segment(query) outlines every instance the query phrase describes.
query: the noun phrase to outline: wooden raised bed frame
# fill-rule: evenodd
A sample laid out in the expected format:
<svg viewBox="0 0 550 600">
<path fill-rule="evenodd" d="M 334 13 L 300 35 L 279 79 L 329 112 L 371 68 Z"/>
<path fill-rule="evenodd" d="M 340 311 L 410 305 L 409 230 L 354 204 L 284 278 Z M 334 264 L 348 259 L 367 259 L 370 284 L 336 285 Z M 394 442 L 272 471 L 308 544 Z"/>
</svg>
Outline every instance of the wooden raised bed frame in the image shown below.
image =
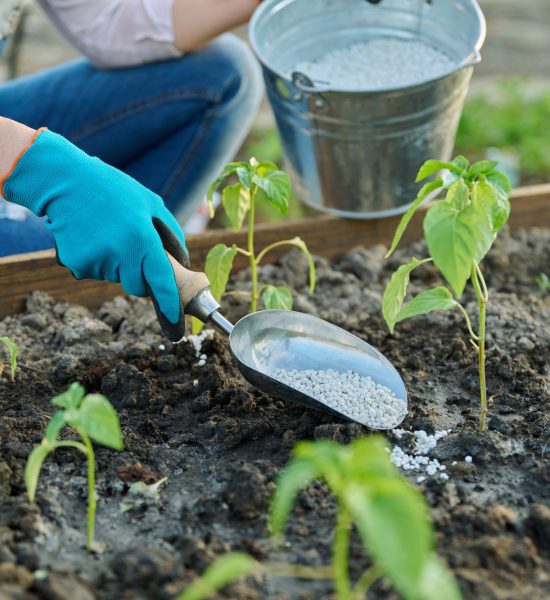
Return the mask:
<svg viewBox="0 0 550 600">
<path fill-rule="evenodd" d="M 0 258 L 0 319 L 24 310 L 27 296 L 34 290 L 43 290 L 53 297 L 90 307 L 96 307 L 124 292 L 118 285 L 90 280 L 76 281 L 67 269 L 61 268 L 56 262 L 53 250 Z M 320 216 L 279 225 L 261 225 L 257 227 L 256 239 L 258 247 L 263 247 L 273 242 L 297 236 L 302 237 L 313 254 L 330 258 L 341 255 L 355 247 L 390 243 L 400 217 L 371 220 L 345 220 L 329 216 Z M 550 184 L 521 188 L 515 191 L 512 197 L 512 211 L 510 222 L 511 228 L 530 227 L 550 227 Z M 212 246 L 219 243 L 246 245 L 245 233 L 226 230 L 216 230 L 195 236 L 188 236 L 187 243 L 193 266 L 197 271 L 201 268 L 207 253 Z M 412 221 L 402 241 L 410 242 L 420 239 L 422 231 L 422 219 L 427 207 L 422 207 Z M 287 251 L 283 249 L 269 254 L 265 259 L 274 261 Z M 238 255 L 236 268 L 243 268 L 247 266 L 246 258 Z"/>
</svg>

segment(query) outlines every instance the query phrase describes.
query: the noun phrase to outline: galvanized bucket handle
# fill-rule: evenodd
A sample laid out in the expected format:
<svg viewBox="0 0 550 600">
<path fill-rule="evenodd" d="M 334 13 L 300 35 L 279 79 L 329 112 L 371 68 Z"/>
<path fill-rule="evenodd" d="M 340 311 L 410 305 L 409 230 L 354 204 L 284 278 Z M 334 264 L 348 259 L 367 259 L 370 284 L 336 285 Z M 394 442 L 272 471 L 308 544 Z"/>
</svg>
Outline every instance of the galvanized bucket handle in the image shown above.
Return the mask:
<svg viewBox="0 0 550 600">
<path fill-rule="evenodd" d="M 330 91 L 330 86 L 329 82 L 313 80 L 304 73 L 297 71 L 293 71 L 291 77 L 292 82 L 301 92 L 308 94 L 317 94 Z"/>
<path fill-rule="evenodd" d="M 299 95 L 294 98 L 296 100 L 301 100 L 302 96 L 306 96 L 311 111 L 318 114 L 326 112 L 329 108 L 329 103 L 327 99 L 323 94 L 331 91 L 328 82 L 318 81 L 314 81 L 302 72 L 294 71 L 291 76 L 293 85 L 299 90 Z"/>
</svg>

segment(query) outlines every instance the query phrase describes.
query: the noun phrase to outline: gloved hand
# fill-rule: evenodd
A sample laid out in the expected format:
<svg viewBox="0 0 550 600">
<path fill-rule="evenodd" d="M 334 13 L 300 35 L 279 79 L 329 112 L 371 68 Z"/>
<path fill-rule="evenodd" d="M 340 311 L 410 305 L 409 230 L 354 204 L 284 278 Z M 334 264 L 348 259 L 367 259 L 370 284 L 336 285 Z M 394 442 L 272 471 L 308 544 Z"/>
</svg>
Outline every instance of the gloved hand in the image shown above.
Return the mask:
<svg viewBox="0 0 550 600">
<path fill-rule="evenodd" d="M 46 130 L 39 132 L 34 142 L 21 157 L 3 186 L 3 193 L 6 200 L 26 207 L 39 216 L 47 216 L 47 226 L 52 232 L 56 243 L 58 262 L 72 271 L 76 279 L 90 278 L 120 283 L 129 295 L 152 297 L 162 329 L 169 339 L 177 343 L 185 334 L 183 312 L 173 270 L 165 253 L 165 249 L 183 265 L 189 266 L 183 233 L 176 220 L 165 207 L 161 198 L 127 175 L 96 158 L 92 158 L 61 136 Z"/>
</svg>

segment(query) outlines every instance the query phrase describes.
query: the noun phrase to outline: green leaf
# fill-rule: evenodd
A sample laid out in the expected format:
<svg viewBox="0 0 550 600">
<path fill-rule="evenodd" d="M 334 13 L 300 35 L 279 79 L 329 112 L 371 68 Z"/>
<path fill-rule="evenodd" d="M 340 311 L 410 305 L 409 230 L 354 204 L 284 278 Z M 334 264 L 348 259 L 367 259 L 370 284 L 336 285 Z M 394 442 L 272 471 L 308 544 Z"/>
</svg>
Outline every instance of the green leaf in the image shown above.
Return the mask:
<svg viewBox="0 0 550 600">
<path fill-rule="evenodd" d="M 43 443 L 35 447 L 27 459 L 25 470 L 25 483 L 29 500 L 34 502 L 38 481 L 42 466 L 46 458 L 52 449 L 51 445 Z"/>
<path fill-rule="evenodd" d="M 244 188 L 241 182 L 233 185 L 225 187 L 222 194 L 222 200 L 225 212 L 229 220 L 231 228 L 236 231 L 240 230 L 250 206 L 250 191 Z"/>
<path fill-rule="evenodd" d="M 131 484 L 124 500 L 119 505 L 120 512 L 128 512 L 136 508 L 142 507 L 144 503 L 148 501 L 160 502 L 161 491 L 160 488 L 169 480 L 166 476 L 155 483 L 151 484 L 147 484 L 142 481 L 138 481 Z"/>
<path fill-rule="evenodd" d="M 450 188 L 454 183 L 460 179 L 463 179 L 463 176 L 451 171 L 445 171 L 442 175 L 441 180 L 442 178 L 442 184 L 444 188 Z"/>
<path fill-rule="evenodd" d="M 197 318 L 192 316 L 191 321 L 191 329 L 192 335 L 199 335 L 203 329 L 205 325 L 204 323 Z"/>
<path fill-rule="evenodd" d="M 382 302 L 382 309 L 384 318 L 392 335 L 397 321 L 397 315 L 400 313 L 403 302 L 406 296 L 410 275 L 411 272 L 419 266 L 430 261 L 430 259 L 419 260 L 413 257 L 410 263 L 401 266 L 393 274 L 388 284 L 385 289 Z"/>
<path fill-rule="evenodd" d="M 279 170 L 276 164 L 270 161 L 263 161 L 256 166 L 256 171 L 260 177 L 264 177 L 270 172 Z"/>
<path fill-rule="evenodd" d="M 212 294 L 219 303 L 225 292 L 235 257 L 237 253 L 237 249 L 235 245 L 229 247 L 224 244 L 217 244 L 208 253 L 205 264 L 205 273 L 209 280 Z"/>
<path fill-rule="evenodd" d="M 441 179 L 437 179 L 424 185 L 419 192 L 416 198 L 402 218 L 398 226 L 390 248 L 385 257 L 385 258 L 389 258 L 396 248 L 400 241 L 409 223 L 416 211 L 424 200 L 433 192 L 438 189 L 443 187 L 443 183 Z"/>
<path fill-rule="evenodd" d="M 326 480 L 331 490 L 334 494 L 339 495 L 352 475 L 355 467 L 352 463 L 353 450 L 348 446 L 342 446 L 330 440 L 320 440 L 315 442 L 303 442 L 296 445 L 294 449 L 294 456 L 298 459 L 302 459 L 308 461 L 315 469 L 317 473 L 317 478 L 322 478 Z"/>
<path fill-rule="evenodd" d="M 507 213 L 506 222 L 512 209 L 511 208 L 509 198 L 512 188 L 507 176 L 503 173 L 497 170 L 493 170 L 486 174 L 486 181 L 493 187 L 494 191 L 498 198 L 498 202 L 500 206 L 500 210 L 506 215 Z M 496 219 L 495 226 L 498 226 L 500 220 Z"/>
<path fill-rule="evenodd" d="M 423 600 L 462 600 L 462 595 L 459 587 L 453 575 L 441 559 L 434 554 L 432 554 L 426 564 L 422 574 L 420 592 L 419 597 Z"/>
<path fill-rule="evenodd" d="M 52 417 L 47 427 L 45 434 L 45 438 L 48 442 L 53 443 L 56 441 L 61 430 L 66 423 L 64 411 L 57 411 Z"/>
<path fill-rule="evenodd" d="M 467 171 L 466 176 L 469 180 L 473 180 L 476 177 L 482 174 L 486 174 L 494 170 L 494 169 L 499 163 L 496 161 L 483 160 L 473 164 L 469 167 Z"/>
<path fill-rule="evenodd" d="M 457 298 L 461 297 L 474 264 L 479 263 L 488 252 L 493 242 L 492 224 L 489 220 L 485 211 L 471 204 L 459 211 L 448 202 L 444 201 L 436 204 L 429 209 L 424 221 L 424 232 L 429 251 L 436 265 L 453 289 Z"/>
<path fill-rule="evenodd" d="M 416 296 L 407 304 L 401 309 L 395 320 L 396 324 L 408 318 L 438 310 L 449 310 L 458 306 L 451 293 L 447 288 L 441 286 L 434 289 L 428 290 L 421 293 Z"/>
<path fill-rule="evenodd" d="M 512 189 L 510 182 L 505 174 L 497 170 L 493 170 L 486 174 L 487 181 L 494 187 L 500 191 L 500 192 L 505 194 L 507 198 L 510 193 Z"/>
<path fill-rule="evenodd" d="M 293 304 L 292 292 L 286 287 L 278 287 L 269 285 L 264 287 L 262 294 L 262 298 L 266 309 L 269 310 L 278 310 L 276 309 L 291 311 Z"/>
<path fill-rule="evenodd" d="M 437 160 L 428 160 L 423 164 L 418 173 L 416 180 L 417 183 L 425 179 L 430 176 L 440 172 L 444 170 L 449 170 L 454 172 L 458 174 L 462 174 L 462 169 L 452 162 L 445 162 Z"/>
<path fill-rule="evenodd" d="M 452 206 L 458 210 L 461 210 L 469 204 L 470 196 L 470 190 L 463 178 L 458 178 L 449 188 L 446 199 Z"/>
<path fill-rule="evenodd" d="M 313 461 L 303 458 L 294 458 L 286 467 L 278 479 L 274 495 L 270 506 L 269 521 L 271 534 L 275 537 L 279 537 L 283 534 L 288 518 L 293 507 L 299 492 L 312 482 L 318 475 L 318 465 Z"/>
<path fill-rule="evenodd" d="M 475 199 L 486 212 L 492 224 L 492 231 L 495 234 L 505 225 L 509 218 L 511 210 L 511 206 L 508 198 L 508 194 L 499 188 L 494 186 L 485 178 L 474 183 L 475 189 Z"/>
<path fill-rule="evenodd" d="M 421 495 L 399 477 L 373 477 L 368 481 L 368 487 L 351 481 L 344 488 L 343 496 L 356 524 L 360 537 L 371 555 L 397 590 L 406 598 L 418 598 L 425 566 L 432 551 L 433 543 L 433 534 L 426 505 Z"/>
<path fill-rule="evenodd" d="M 225 179 L 231 175 L 236 174 L 239 168 L 243 168 L 248 169 L 249 167 L 246 162 L 232 162 L 225 165 L 221 173 L 209 187 L 207 193 L 207 197 L 211 219 L 214 217 L 215 209 L 213 205 L 213 195 L 217 189 Z"/>
<path fill-rule="evenodd" d="M 394 477 L 398 476 L 397 469 L 388 458 L 388 453 L 389 445 L 385 437 L 380 435 L 369 435 L 371 436 L 356 439 L 348 446 L 351 450 L 350 463 L 354 478 L 362 482 L 367 485 L 372 476 L 383 476 Z"/>
<path fill-rule="evenodd" d="M 285 215 L 288 214 L 289 200 L 291 189 L 290 179 L 286 173 L 282 171 L 269 171 L 263 177 L 256 173 L 253 177 L 253 183 L 265 192 L 267 200 L 281 213 Z"/>
<path fill-rule="evenodd" d="M 128 494 L 138 494 L 155 500 L 156 501 L 160 500 L 160 488 L 167 483 L 169 477 L 163 477 L 156 482 L 151 484 L 148 484 L 142 481 L 138 481 L 131 484 L 128 490 Z"/>
<path fill-rule="evenodd" d="M 75 382 L 71 384 L 66 391 L 52 398 L 51 403 L 63 409 L 73 409 L 78 407 L 85 395 L 85 388 L 80 384 Z"/>
<path fill-rule="evenodd" d="M 105 396 L 98 394 L 89 394 L 84 399 L 78 411 L 78 417 L 67 419 L 70 425 L 81 429 L 92 439 L 98 443 L 113 449 L 119 450 L 123 450 L 123 442 L 118 415 L 113 407 Z"/>
<path fill-rule="evenodd" d="M 237 168 L 236 173 L 238 178 L 240 182 L 246 189 L 251 190 L 252 186 L 253 169 L 249 165 L 245 163 L 244 166 Z"/>
<path fill-rule="evenodd" d="M 467 158 L 461 155 L 459 155 L 456 157 L 451 161 L 458 171 L 461 174 L 469 169 L 470 163 Z"/>
<path fill-rule="evenodd" d="M 12 383 L 14 382 L 16 373 L 17 365 L 17 361 L 18 347 L 12 339 L 8 337 L 0 337 L 0 341 L 5 345 L 9 353 L 11 376 Z"/>
<path fill-rule="evenodd" d="M 176 600 L 206 600 L 212 597 L 215 593 L 231 583 L 245 576 L 249 576 L 261 570 L 261 565 L 251 557 L 243 553 L 229 553 L 217 559 L 206 571 L 203 576 L 192 583 L 183 593 L 178 596 Z"/>
</svg>

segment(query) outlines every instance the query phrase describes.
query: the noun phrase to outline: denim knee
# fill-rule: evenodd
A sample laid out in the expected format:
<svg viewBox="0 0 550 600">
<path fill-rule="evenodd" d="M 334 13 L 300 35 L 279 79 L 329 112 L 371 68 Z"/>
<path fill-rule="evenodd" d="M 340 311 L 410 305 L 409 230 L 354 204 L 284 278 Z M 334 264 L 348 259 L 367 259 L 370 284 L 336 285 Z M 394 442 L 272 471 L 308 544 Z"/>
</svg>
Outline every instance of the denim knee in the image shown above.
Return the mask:
<svg viewBox="0 0 550 600">
<path fill-rule="evenodd" d="M 200 166 L 194 169 L 196 177 L 171 203 L 170 208 L 183 226 L 206 196 L 207 189 L 226 163 L 234 159 L 250 131 L 264 93 L 264 85 L 260 66 L 250 48 L 234 34 L 223 34 L 195 55 L 202 64 L 200 70 L 207 69 L 209 74 L 208 79 L 215 75 L 217 101 L 211 103 L 204 116 L 202 142 L 194 151 L 195 158 Z"/>
<path fill-rule="evenodd" d="M 224 104 L 226 110 L 236 110 L 249 118 L 255 115 L 260 104 L 264 90 L 263 80 L 260 66 L 249 46 L 234 34 L 228 33 L 219 37 L 210 44 L 208 51 L 214 53 L 216 65 L 225 78 L 226 84 L 222 91 L 221 103 Z"/>
</svg>

